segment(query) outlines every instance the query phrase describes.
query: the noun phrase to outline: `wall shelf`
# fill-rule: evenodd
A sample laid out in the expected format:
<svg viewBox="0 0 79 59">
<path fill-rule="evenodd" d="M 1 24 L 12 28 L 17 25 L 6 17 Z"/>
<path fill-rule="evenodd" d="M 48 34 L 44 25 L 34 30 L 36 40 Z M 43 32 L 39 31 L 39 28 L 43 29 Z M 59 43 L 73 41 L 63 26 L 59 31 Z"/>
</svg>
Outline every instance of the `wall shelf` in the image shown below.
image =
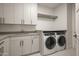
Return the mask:
<svg viewBox="0 0 79 59">
<path fill-rule="evenodd" d="M 40 17 L 52 19 L 57 19 L 59 17 L 57 16 L 46 14 L 38 13 L 38 17 Z"/>
</svg>

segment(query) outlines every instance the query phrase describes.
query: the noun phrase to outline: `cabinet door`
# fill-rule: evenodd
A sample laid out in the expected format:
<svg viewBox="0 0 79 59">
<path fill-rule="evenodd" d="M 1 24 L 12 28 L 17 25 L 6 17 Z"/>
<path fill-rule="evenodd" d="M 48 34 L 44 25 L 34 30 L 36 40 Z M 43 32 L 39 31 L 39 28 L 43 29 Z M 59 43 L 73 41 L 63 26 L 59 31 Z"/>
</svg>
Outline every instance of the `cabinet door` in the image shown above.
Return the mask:
<svg viewBox="0 0 79 59">
<path fill-rule="evenodd" d="M 34 52 L 38 52 L 39 50 L 39 36 L 32 36 L 32 41 L 33 39 L 32 44 L 32 54 Z"/>
<path fill-rule="evenodd" d="M 30 7 L 30 3 L 26 3 L 28 4 L 24 4 L 24 24 L 31 24 L 31 16 L 30 18 L 31 14 L 30 9 L 31 11 Z"/>
<path fill-rule="evenodd" d="M 21 24 L 21 23 L 24 19 L 24 4 L 22 3 L 16 3 L 15 6 L 15 24 Z"/>
<path fill-rule="evenodd" d="M 22 55 L 22 50 L 21 41 L 21 37 L 12 37 L 10 41 L 10 55 L 15 56 L 17 56 Z"/>
<path fill-rule="evenodd" d="M 22 37 L 24 38 L 23 41 L 23 55 L 26 55 L 31 53 L 32 52 L 31 49 L 32 49 L 31 46 L 32 45 L 31 36 L 25 36 L 27 37 Z"/>
<path fill-rule="evenodd" d="M 32 25 L 36 25 L 37 23 L 37 4 L 36 3 L 32 3 L 30 4 L 31 12 L 30 10 L 31 14 Z"/>
<path fill-rule="evenodd" d="M 4 4 L 0 3 L 0 24 L 3 24 L 3 5 Z"/>
<path fill-rule="evenodd" d="M 3 12 L 4 11 L 3 15 L 4 17 L 4 23 L 7 24 L 14 24 L 14 18 L 15 20 L 14 16 L 14 12 L 15 14 L 14 9 L 14 4 L 13 3 L 9 4 L 11 3 L 4 3 L 3 6 L 4 4 L 3 10 L 4 8 Z"/>
</svg>

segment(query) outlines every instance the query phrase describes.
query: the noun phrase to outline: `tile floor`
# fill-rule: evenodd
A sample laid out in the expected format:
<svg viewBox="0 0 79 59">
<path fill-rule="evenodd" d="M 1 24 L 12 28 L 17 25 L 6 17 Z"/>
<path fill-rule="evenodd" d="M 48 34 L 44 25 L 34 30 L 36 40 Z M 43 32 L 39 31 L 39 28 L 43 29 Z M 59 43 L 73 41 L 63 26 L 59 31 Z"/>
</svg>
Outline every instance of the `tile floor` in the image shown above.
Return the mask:
<svg viewBox="0 0 79 59">
<path fill-rule="evenodd" d="M 71 49 L 67 49 L 62 51 L 57 52 L 53 54 L 47 56 L 76 56 L 76 50 L 73 48 L 69 48 Z M 37 54 L 29 55 L 32 56 L 41 56 L 40 53 L 35 53 Z"/>
</svg>

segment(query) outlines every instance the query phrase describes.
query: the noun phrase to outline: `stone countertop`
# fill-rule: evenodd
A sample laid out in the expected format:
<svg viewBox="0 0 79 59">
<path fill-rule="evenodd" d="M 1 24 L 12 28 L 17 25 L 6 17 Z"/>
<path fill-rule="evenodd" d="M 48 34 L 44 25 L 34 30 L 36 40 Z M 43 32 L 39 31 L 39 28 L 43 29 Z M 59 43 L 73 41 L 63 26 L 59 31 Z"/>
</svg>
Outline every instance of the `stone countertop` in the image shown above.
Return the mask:
<svg viewBox="0 0 79 59">
<path fill-rule="evenodd" d="M 34 35 L 39 35 L 38 31 L 32 31 L 28 32 L 16 32 L 10 33 L 12 32 L 8 33 L 10 32 L 5 33 L 4 31 L 4 33 L 0 33 L 0 41 L 9 37 L 20 37 L 18 36 L 22 37 L 20 36 L 26 36 L 31 35 L 29 36 Z"/>
<path fill-rule="evenodd" d="M 11 36 L 15 34 L 3 34 L 5 35 L 0 35 L 0 41 L 6 39 L 4 38 L 9 38 L 7 37 Z"/>
</svg>

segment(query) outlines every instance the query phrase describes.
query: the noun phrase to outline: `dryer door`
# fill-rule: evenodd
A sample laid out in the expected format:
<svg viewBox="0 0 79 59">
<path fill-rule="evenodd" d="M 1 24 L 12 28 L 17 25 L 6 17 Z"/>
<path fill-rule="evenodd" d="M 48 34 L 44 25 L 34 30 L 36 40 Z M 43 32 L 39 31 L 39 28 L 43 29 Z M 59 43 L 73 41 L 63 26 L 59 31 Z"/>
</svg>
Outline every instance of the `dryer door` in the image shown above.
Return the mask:
<svg viewBox="0 0 79 59">
<path fill-rule="evenodd" d="M 53 37 L 48 37 L 45 43 L 47 49 L 53 49 L 55 47 L 56 43 L 56 39 Z"/>
<path fill-rule="evenodd" d="M 60 36 L 58 40 L 58 45 L 60 46 L 64 46 L 66 44 L 66 40 L 64 36 Z"/>
</svg>

